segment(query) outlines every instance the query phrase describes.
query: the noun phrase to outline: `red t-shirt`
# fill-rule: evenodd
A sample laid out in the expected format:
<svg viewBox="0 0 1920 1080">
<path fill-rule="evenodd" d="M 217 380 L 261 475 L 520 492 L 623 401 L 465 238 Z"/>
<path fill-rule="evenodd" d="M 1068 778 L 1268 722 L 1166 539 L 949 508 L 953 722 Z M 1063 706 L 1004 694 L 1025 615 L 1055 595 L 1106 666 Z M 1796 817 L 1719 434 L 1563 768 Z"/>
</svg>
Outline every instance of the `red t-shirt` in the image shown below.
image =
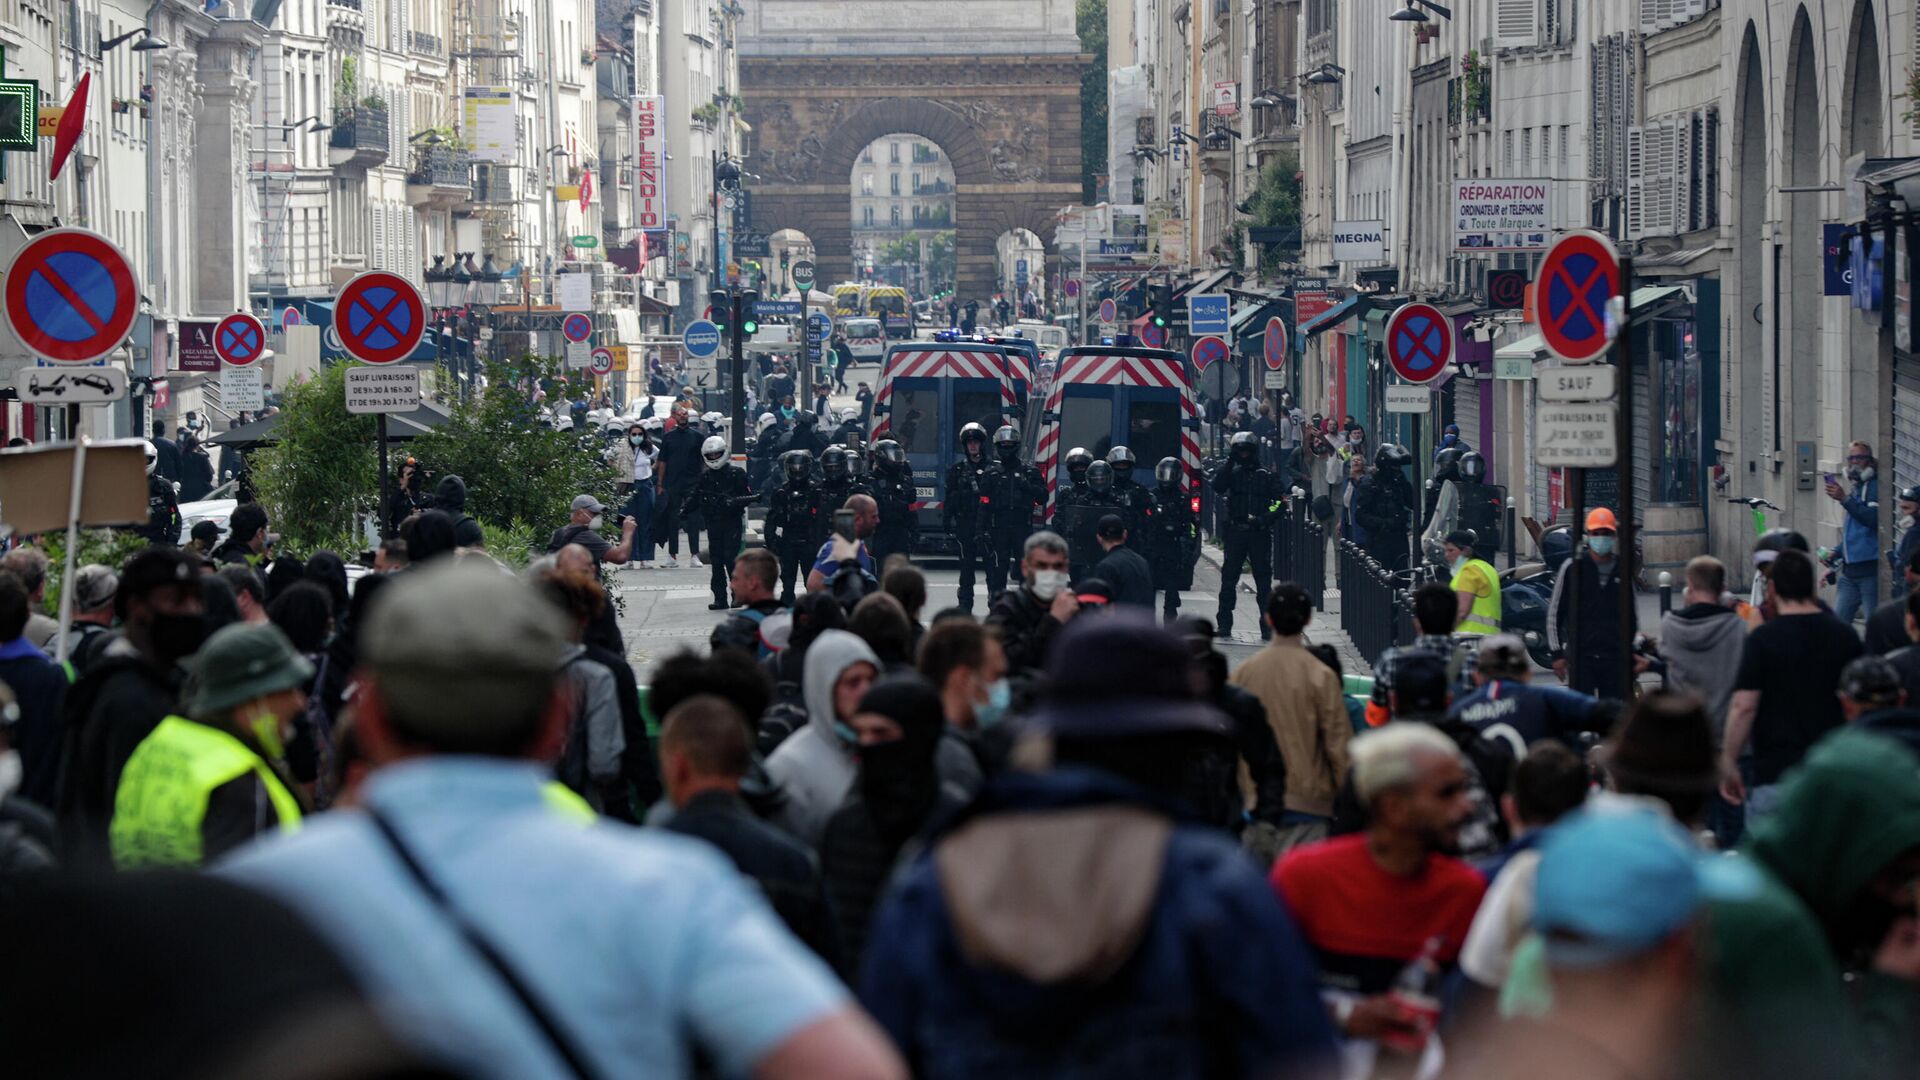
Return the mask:
<svg viewBox="0 0 1920 1080">
<path fill-rule="evenodd" d="M 1318 955 L 1325 986 L 1367 994 L 1386 992 L 1401 969 L 1419 956 L 1429 938 L 1443 939 L 1440 960 L 1450 966 L 1456 959 L 1486 887 L 1483 877 L 1464 862 L 1447 856 L 1430 856 L 1421 872 L 1410 878 L 1395 877 L 1382 870 L 1371 856 L 1364 833 L 1295 848 L 1278 861 L 1270 877 L 1275 890 Z"/>
</svg>

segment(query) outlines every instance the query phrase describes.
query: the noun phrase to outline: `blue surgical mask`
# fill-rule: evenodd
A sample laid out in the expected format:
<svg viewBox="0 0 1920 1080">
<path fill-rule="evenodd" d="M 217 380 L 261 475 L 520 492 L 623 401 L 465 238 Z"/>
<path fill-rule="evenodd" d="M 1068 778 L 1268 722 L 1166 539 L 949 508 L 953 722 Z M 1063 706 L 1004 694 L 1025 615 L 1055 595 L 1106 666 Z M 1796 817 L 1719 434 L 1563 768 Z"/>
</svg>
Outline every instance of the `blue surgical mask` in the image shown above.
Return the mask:
<svg viewBox="0 0 1920 1080">
<path fill-rule="evenodd" d="M 1455 558 L 1450 564 L 1450 569 L 1456 574 L 1460 573 L 1466 567 L 1468 560 L 1467 556 L 1462 555 Z"/>
<path fill-rule="evenodd" d="M 847 746 L 857 746 L 859 742 L 859 737 L 856 731 L 848 724 L 842 721 L 835 720 L 832 725 L 835 733 Z"/>
<path fill-rule="evenodd" d="M 1590 550 L 1595 554 L 1601 556 L 1609 556 L 1614 552 L 1615 544 L 1615 537 L 1609 536 L 1594 536 L 1589 538 Z"/>
<path fill-rule="evenodd" d="M 1007 679 L 1003 677 L 988 686 L 988 700 L 984 703 L 976 703 L 974 709 L 976 725 L 981 730 L 989 729 L 999 724 L 1003 719 L 1011 701 L 1011 690 Z"/>
</svg>

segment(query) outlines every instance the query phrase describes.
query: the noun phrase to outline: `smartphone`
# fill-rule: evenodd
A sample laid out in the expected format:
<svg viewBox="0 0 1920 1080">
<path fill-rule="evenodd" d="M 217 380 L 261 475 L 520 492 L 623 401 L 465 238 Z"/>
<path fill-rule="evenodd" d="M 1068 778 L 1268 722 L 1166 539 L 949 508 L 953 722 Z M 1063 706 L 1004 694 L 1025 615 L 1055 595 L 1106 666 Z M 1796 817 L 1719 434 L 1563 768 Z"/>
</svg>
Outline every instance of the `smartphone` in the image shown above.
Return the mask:
<svg viewBox="0 0 1920 1080">
<path fill-rule="evenodd" d="M 1839 486 L 1839 476 L 1835 473 L 1829 472 L 1824 474 L 1826 484 L 1835 486 Z"/>
<path fill-rule="evenodd" d="M 855 539 L 855 511 L 848 509 L 840 509 L 833 512 L 832 530 L 835 534 L 847 540 L 851 541 Z"/>
</svg>

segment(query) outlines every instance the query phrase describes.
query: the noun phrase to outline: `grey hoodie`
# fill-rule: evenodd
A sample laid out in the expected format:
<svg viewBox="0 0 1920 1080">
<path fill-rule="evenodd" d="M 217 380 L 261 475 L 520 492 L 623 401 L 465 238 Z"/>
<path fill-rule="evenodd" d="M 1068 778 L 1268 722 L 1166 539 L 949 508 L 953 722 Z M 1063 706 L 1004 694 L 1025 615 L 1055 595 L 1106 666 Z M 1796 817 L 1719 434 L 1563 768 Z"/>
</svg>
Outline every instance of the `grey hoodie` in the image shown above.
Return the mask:
<svg viewBox="0 0 1920 1080">
<path fill-rule="evenodd" d="M 825 630 L 808 646 L 803 671 L 803 695 L 809 715 L 807 726 L 781 743 L 766 763 L 766 772 L 782 791 L 786 799 L 775 821 L 797 838 L 811 846 L 817 846 L 829 817 L 838 808 L 855 781 L 854 745 L 836 733 L 832 691 L 844 671 L 854 663 L 865 662 L 880 670 L 878 659 L 862 639 L 843 630 Z"/>
<path fill-rule="evenodd" d="M 1667 613 L 1661 621 L 1660 650 L 1668 665 L 1670 686 L 1696 694 L 1705 700 L 1717 741 L 1722 734 L 1746 635 L 1746 624 L 1734 609 L 1714 604 L 1695 604 Z"/>
</svg>

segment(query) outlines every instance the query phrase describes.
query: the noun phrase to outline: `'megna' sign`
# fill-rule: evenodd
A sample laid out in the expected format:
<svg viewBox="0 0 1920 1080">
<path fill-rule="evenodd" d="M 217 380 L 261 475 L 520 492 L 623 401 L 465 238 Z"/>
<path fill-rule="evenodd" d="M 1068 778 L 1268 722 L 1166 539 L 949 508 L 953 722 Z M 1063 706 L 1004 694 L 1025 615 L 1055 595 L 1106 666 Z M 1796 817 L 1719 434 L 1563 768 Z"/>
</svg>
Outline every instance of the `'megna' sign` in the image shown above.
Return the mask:
<svg viewBox="0 0 1920 1080">
<path fill-rule="evenodd" d="M 1372 263 L 1386 261 L 1385 247 L 1384 222 L 1379 220 L 1336 222 L 1332 235 L 1333 257 L 1336 263 Z"/>
</svg>

